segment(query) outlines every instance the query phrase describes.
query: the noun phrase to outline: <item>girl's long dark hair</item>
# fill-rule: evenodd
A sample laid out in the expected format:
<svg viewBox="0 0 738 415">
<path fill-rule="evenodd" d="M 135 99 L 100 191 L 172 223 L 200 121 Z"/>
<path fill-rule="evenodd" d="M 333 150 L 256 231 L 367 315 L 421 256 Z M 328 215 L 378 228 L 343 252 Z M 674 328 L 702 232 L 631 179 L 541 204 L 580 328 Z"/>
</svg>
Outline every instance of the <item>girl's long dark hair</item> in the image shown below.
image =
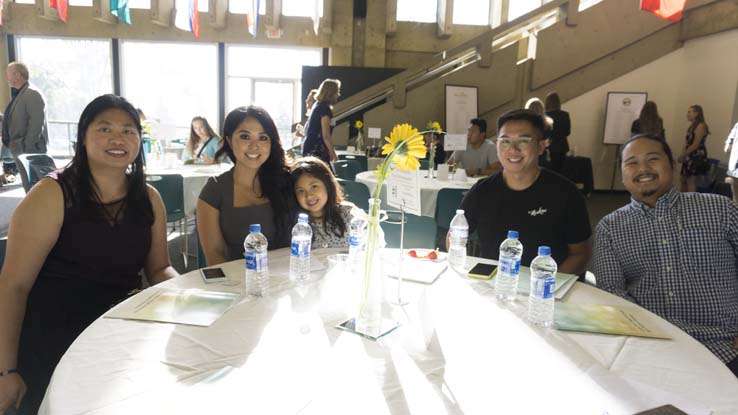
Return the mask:
<svg viewBox="0 0 738 415">
<path fill-rule="evenodd" d="M 120 109 L 130 116 L 134 123 L 140 138 L 142 129 L 138 112 L 125 98 L 110 94 L 106 94 L 96 98 L 88 104 L 81 114 L 78 124 L 77 139 L 74 157 L 67 167 L 58 175 L 58 180 L 63 190 L 66 207 L 77 206 L 92 217 L 96 219 L 103 219 L 107 217 L 100 196 L 100 191 L 91 173 L 86 148 L 86 131 L 98 115 L 110 109 Z M 128 178 L 128 187 L 126 196 L 124 200 L 126 215 L 132 215 L 131 217 L 143 219 L 145 223 L 149 225 L 153 224 L 154 216 L 152 205 L 147 190 L 144 172 L 144 160 L 142 144 L 140 144 L 137 156 L 126 174 Z"/>
<path fill-rule="evenodd" d="M 252 118 L 259 122 L 270 139 L 271 144 L 269 156 L 259 169 L 254 180 L 258 180 L 261 186 L 262 196 L 266 197 L 270 202 L 273 212 L 276 235 L 277 246 L 287 246 L 290 240 L 292 227 L 296 222 L 297 205 L 285 155 L 275 123 L 266 110 L 257 106 L 249 106 L 247 107 L 239 107 L 231 111 L 224 120 L 222 135 L 222 146 L 215 155 L 215 159 L 219 159 L 225 153 L 235 166 L 237 160 L 230 143 L 237 128 L 246 118 Z"/>
<path fill-rule="evenodd" d="M 663 123 L 662 119 L 659 115 L 656 103 L 652 101 L 647 101 L 644 105 L 640 113 L 639 120 L 641 131 L 643 133 L 656 135 L 660 135 L 663 128 Z"/>
<path fill-rule="evenodd" d="M 327 232 L 332 228 L 335 235 L 339 237 L 343 237 L 347 231 L 347 226 L 340 213 L 340 206 L 343 199 L 343 194 L 341 188 L 332 172 L 325 162 L 315 157 L 306 157 L 297 160 L 291 171 L 293 186 L 303 174 L 309 174 L 321 181 L 326 188 L 328 197 L 326 204 L 323 209 L 324 216 L 323 225 L 324 230 Z"/>
<path fill-rule="evenodd" d="M 195 154 L 196 147 L 198 142 L 200 138 L 195 131 L 193 125 L 195 121 L 201 121 L 206 130 L 207 130 L 208 138 L 209 139 L 221 140 L 212 128 L 206 118 L 202 116 L 195 116 L 191 121 L 190 135 L 188 141 L 186 145 L 185 151 L 189 152 L 193 159 L 197 158 L 197 154 Z"/>
</svg>

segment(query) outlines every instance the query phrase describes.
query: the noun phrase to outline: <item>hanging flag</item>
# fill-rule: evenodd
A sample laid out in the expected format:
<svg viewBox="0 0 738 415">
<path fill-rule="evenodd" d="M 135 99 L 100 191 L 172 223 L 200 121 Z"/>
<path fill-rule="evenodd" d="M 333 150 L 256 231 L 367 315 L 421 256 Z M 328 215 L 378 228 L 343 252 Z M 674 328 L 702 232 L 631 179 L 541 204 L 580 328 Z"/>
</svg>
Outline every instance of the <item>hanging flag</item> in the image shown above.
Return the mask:
<svg viewBox="0 0 738 415">
<path fill-rule="evenodd" d="M 251 6 L 249 10 L 246 15 L 246 23 L 250 34 L 255 37 L 258 32 L 259 9 L 260 4 L 260 0 L 250 0 Z"/>
<path fill-rule="evenodd" d="M 663 19 L 668 20 L 673 22 L 677 22 L 681 20 L 682 14 L 685 4 L 685 0 L 641 0 L 640 5 L 640 10 L 648 11 Z"/>
<path fill-rule="evenodd" d="M 67 22 L 67 18 L 68 0 L 49 0 L 49 4 L 51 8 L 58 10 L 58 13 L 61 20 L 66 23 Z"/>
<path fill-rule="evenodd" d="M 121 21 L 131 26 L 131 20 L 130 13 L 129 4 L 128 0 L 110 0 L 110 8 L 111 14 L 117 17 Z"/>
<path fill-rule="evenodd" d="M 183 30 L 192 32 L 196 39 L 200 39 L 200 26 L 199 21 L 198 0 L 176 0 L 175 6 L 176 10 L 175 26 Z"/>
</svg>

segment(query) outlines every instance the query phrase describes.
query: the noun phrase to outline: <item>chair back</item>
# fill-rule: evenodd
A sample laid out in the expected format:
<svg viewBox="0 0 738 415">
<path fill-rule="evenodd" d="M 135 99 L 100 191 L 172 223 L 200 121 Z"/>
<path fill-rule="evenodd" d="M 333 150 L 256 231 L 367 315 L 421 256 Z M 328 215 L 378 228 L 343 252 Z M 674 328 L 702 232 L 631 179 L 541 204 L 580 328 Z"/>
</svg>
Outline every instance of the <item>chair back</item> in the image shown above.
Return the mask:
<svg viewBox="0 0 738 415">
<path fill-rule="evenodd" d="M 21 164 L 18 168 L 20 174 L 24 175 L 26 179 L 24 185 L 24 189 L 27 193 L 34 184 L 56 169 L 56 165 L 53 159 L 46 154 L 23 154 L 18 157 Z"/>
<path fill-rule="evenodd" d="M 337 177 L 346 180 L 354 181 L 357 174 L 362 172 L 360 162 L 353 160 L 338 160 L 331 163 L 334 171 Z"/>
<path fill-rule="evenodd" d="M 429 166 L 429 160 L 427 159 L 421 159 L 420 161 L 419 159 L 420 165 L 420 169 L 423 170 L 428 170 Z"/>
<path fill-rule="evenodd" d="M 368 161 L 366 156 L 364 155 L 343 154 L 337 156 L 338 160 L 349 160 L 356 161 L 360 164 L 361 172 L 366 171 L 368 171 Z"/>
<path fill-rule="evenodd" d="M 455 215 L 456 210 L 461 206 L 461 203 L 465 194 L 468 190 L 467 189 L 441 188 L 438 193 L 435 213 L 434 218 L 436 223 L 439 228 L 447 230 L 449 229 L 451 221 Z"/>
<path fill-rule="evenodd" d="M 433 218 L 422 216 L 418 216 L 406 213 L 405 220 L 403 249 L 416 248 L 424 248 L 431 249 L 435 248 L 435 231 L 436 227 Z M 387 211 L 388 219 L 380 223 L 384 232 L 386 245 L 389 248 L 399 248 L 401 236 L 401 212 L 397 211 Z"/>
<path fill-rule="evenodd" d="M 146 179 L 148 183 L 155 187 L 160 194 L 165 205 L 167 216 L 167 222 L 172 222 L 180 220 L 185 217 L 184 202 L 184 194 L 183 177 L 179 174 L 163 174 L 159 175 L 147 175 Z"/>
<path fill-rule="evenodd" d="M 4 238 L 0 238 L 0 271 L 4 265 L 4 261 L 6 253 L 7 243 L 7 237 L 2 237 Z"/>
<path fill-rule="evenodd" d="M 345 198 L 364 211 L 368 211 L 368 200 L 371 196 L 368 188 L 365 184 L 357 182 L 344 180 L 339 178 L 338 181 L 342 188 Z"/>
</svg>

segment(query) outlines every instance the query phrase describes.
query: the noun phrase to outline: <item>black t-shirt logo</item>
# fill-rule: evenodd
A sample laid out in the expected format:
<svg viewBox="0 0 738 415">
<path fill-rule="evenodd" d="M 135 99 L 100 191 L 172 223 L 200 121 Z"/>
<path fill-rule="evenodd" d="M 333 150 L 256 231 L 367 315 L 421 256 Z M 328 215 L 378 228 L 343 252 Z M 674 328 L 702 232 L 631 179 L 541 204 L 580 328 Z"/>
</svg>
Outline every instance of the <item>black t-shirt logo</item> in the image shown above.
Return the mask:
<svg viewBox="0 0 738 415">
<path fill-rule="evenodd" d="M 544 215 L 546 212 L 547 214 L 547 209 L 546 209 L 542 207 L 537 208 L 539 209 L 527 211 L 529 215 L 535 217 L 535 216 Z"/>
</svg>

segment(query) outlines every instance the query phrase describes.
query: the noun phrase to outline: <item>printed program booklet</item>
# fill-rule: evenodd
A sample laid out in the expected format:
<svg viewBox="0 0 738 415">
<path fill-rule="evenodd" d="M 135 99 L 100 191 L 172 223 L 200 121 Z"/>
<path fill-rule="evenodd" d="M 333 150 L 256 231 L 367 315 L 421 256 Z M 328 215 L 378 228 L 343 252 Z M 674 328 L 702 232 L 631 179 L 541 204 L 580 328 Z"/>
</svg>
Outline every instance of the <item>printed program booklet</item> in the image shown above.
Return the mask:
<svg viewBox="0 0 738 415">
<path fill-rule="evenodd" d="M 239 294 L 233 293 L 210 291 L 198 289 L 177 289 L 152 287 L 116 307 L 104 316 L 108 318 L 142 320 L 200 326 L 209 326 L 226 312 L 240 298 Z"/>
<path fill-rule="evenodd" d="M 664 339 L 671 339 L 671 337 L 657 327 L 657 323 L 654 319 L 641 309 L 636 307 L 625 307 L 597 304 L 579 304 L 557 303 L 555 307 L 555 327 L 560 330 L 644 337 Z"/>
</svg>

